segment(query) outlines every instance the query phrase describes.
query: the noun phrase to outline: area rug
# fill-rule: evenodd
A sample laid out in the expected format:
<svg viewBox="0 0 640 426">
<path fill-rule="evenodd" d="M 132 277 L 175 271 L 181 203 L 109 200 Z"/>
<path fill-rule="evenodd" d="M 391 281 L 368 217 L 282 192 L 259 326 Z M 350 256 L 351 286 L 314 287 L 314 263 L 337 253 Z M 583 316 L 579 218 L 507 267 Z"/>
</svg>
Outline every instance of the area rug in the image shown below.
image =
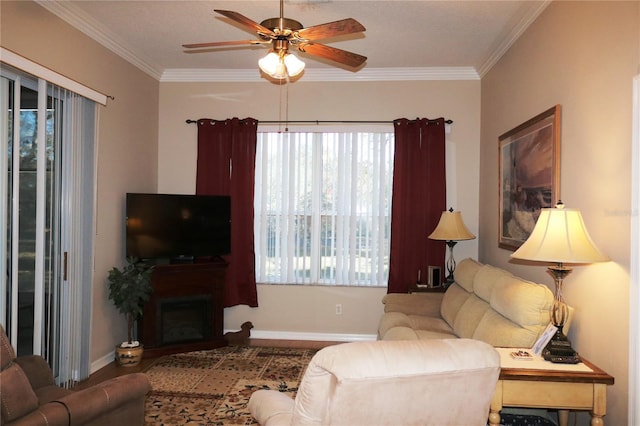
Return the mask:
<svg viewBox="0 0 640 426">
<path fill-rule="evenodd" d="M 317 350 L 309 349 L 230 346 L 207 351 L 201 351 L 170 355 L 159 358 L 145 371 L 150 380 L 152 388 L 146 399 L 145 425 L 247 425 L 256 424 L 247 407 L 250 396 L 255 390 L 262 389 L 277 390 L 295 398 L 299 382 L 310 360 Z"/>
</svg>

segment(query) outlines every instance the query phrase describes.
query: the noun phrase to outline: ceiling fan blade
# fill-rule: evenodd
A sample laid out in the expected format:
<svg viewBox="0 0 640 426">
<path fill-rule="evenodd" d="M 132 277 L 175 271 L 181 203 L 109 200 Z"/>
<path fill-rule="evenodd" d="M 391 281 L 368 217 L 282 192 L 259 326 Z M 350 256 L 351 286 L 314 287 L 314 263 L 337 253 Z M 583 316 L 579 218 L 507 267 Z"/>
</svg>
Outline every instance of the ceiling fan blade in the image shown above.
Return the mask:
<svg viewBox="0 0 640 426">
<path fill-rule="evenodd" d="M 297 31 L 297 35 L 301 38 L 309 41 L 322 39 L 366 31 L 365 27 L 353 18 L 349 18 L 341 20 L 327 23 L 301 29 L 302 30 Z"/>
<path fill-rule="evenodd" d="M 310 43 L 308 44 L 302 44 L 298 46 L 298 49 L 303 52 L 337 62 L 354 68 L 359 66 L 367 60 L 367 57 L 347 51 L 321 44 Z"/>
<path fill-rule="evenodd" d="M 219 47 L 225 46 L 242 45 L 255 45 L 269 43 L 271 42 L 269 41 L 251 40 L 242 40 L 238 41 L 232 41 L 210 42 L 201 43 L 183 44 L 182 46 L 189 49 L 194 48 Z"/>
<path fill-rule="evenodd" d="M 275 33 L 271 29 L 267 28 L 260 24 L 244 16 L 239 13 L 232 11 L 214 9 L 214 11 L 234 21 L 259 33 L 264 34 L 268 36 L 275 36 Z"/>
</svg>

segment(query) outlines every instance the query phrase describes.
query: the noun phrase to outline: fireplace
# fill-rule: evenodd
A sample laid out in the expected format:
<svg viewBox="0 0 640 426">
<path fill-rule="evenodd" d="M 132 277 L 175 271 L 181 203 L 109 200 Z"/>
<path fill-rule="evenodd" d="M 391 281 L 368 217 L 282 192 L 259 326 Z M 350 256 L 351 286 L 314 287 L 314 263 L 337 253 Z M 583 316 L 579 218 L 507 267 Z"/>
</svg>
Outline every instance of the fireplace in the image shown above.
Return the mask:
<svg viewBox="0 0 640 426">
<path fill-rule="evenodd" d="M 210 321 L 211 315 L 211 295 L 202 295 L 200 296 L 190 296 L 162 299 L 157 304 L 157 334 L 160 346 L 171 344 L 186 342 L 202 341 L 210 339 L 212 335 L 212 330 Z"/>
<path fill-rule="evenodd" d="M 159 265 L 154 267 L 151 280 L 153 291 L 150 300 L 144 305 L 142 318 L 138 324 L 138 335 L 145 348 L 145 356 L 154 356 L 180 352 L 210 349 L 226 345 L 223 336 L 223 288 L 226 263 L 196 263 L 194 264 Z"/>
</svg>

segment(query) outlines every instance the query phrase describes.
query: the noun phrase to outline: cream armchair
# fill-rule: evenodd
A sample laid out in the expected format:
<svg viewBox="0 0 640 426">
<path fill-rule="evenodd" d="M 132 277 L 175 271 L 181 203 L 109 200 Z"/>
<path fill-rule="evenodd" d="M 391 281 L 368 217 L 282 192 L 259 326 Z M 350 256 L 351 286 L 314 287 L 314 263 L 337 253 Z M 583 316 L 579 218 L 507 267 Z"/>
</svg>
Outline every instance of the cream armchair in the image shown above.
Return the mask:
<svg viewBox="0 0 640 426">
<path fill-rule="evenodd" d="M 312 359 L 302 379 L 295 400 L 277 391 L 260 390 L 253 393 L 249 402 L 249 409 L 259 424 L 264 426 L 283 425 L 438 425 L 486 425 L 491 401 L 500 372 L 500 358 L 494 348 L 486 343 L 469 339 L 422 340 L 354 342 L 332 346 L 320 350 Z"/>
</svg>

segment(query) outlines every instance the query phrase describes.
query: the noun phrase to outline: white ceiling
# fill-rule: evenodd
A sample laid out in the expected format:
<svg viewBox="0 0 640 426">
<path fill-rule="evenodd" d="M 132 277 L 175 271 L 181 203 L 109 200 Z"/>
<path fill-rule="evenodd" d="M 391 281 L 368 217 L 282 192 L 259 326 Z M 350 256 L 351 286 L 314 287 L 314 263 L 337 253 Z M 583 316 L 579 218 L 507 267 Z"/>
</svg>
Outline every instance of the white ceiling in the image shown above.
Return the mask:
<svg viewBox="0 0 640 426">
<path fill-rule="evenodd" d="M 306 27 L 351 17 L 357 20 L 367 28 L 366 32 L 322 42 L 335 47 L 369 57 L 364 66 L 356 71 L 300 53 L 307 66 L 304 78 L 323 75 L 338 75 L 348 79 L 384 79 L 384 75 L 423 78 L 477 79 L 485 73 L 547 5 L 549 0 L 526 1 L 520 0 L 485 1 L 479 0 L 411 1 L 301 0 L 284 0 L 284 16 L 300 21 Z M 65 1 L 38 0 L 41 5 L 159 80 L 163 81 L 214 80 L 260 78 L 256 61 L 268 51 L 263 46 L 241 46 L 200 53 L 187 53 L 182 44 L 199 42 L 255 39 L 255 35 L 212 10 L 219 9 L 235 11 L 257 22 L 279 16 L 279 0 L 194 1 L 186 0 L 134 1 L 129 0 Z"/>
</svg>

